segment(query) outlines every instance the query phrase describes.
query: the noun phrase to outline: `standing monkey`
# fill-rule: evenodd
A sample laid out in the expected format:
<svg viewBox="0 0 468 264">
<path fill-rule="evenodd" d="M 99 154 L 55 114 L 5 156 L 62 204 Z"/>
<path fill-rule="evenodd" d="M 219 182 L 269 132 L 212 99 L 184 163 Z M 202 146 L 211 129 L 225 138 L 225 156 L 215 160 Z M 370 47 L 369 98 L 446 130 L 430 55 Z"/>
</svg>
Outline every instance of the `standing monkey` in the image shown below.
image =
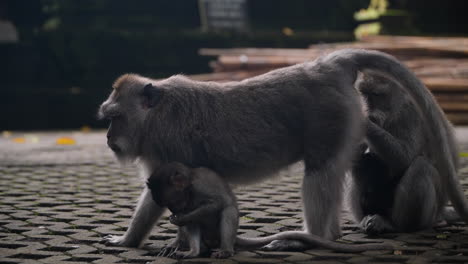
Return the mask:
<svg viewBox="0 0 468 264">
<path fill-rule="evenodd" d="M 99 116 L 111 120 L 107 135 L 109 146 L 121 162 L 138 161 L 146 177 L 161 165 L 170 161 L 177 161 L 192 167 L 207 167 L 218 172 L 222 178 L 231 183 L 248 183 L 262 180 L 290 164 L 303 160 L 306 167 L 302 185 L 302 194 L 305 232 L 330 240 L 335 239 L 341 235 L 339 223 L 345 171 L 349 169 L 357 145 L 364 137 L 365 119 L 360 96 L 354 87 L 358 72 L 370 68 L 383 72 L 400 79 L 403 85 L 422 108 L 422 112 L 431 112 L 433 100 L 417 78 L 405 67 L 392 57 L 381 52 L 349 49 L 334 52 L 317 60 L 280 69 L 255 77 L 238 82 L 219 83 L 193 81 L 181 75 L 158 81 L 128 73 L 118 78 L 109 97 L 100 107 Z M 108 244 L 139 247 L 165 209 L 154 202 L 149 191 L 144 189 L 129 227 L 123 236 L 106 236 Z M 297 241 L 279 241 L 270 245 L 270 249 L 290 249 L 298 246 Z M 458 206 L 468 212 L 465 203 Z M 437 139 L 446 141 L 442 134 Z M 448 151 L 443 155 L 452 155 Z"/>
<path fill-rule="evenodd" d="M 206 250 L 220 248 L 219 250 L 213 253 L 211 257 L 226 258 L 234 255 L 234 245 L 245 247 L 257 247 L 265 245 L 276 239 L 297 239 L 309 245 L 316 245 L 344 252 L 359 252 L 369 250 L 393 249 L 392 245 L 384 244 L 372 244 L 350 245 L 332 242 L 310 234 L 292 231 L 261 238 L 250 238 L 236 237 L 239 221 L 239 216 L 236 198 L 226 182 L 214 172 L 205 168 L 189 168 L 177 162 L 173 162 L 162 166 L 150 176 L 147 182 L 147 186 L 150 190 L 154 201 L 160 206 L 166 207 L 173 213 L 168 220 L 180 228 L 176 240 L 167 247 L 172 248 L 176 257 L 181 258 L 197 257 Z M 178 252 L 181 237 L 187 238 L 190 248 L 188 252 Z"/>
<path fill-rule="evenodd" d="M 439 221 L 446 218 L 446 205 L 449 198 L 458 210 L 465 205 L 463 193 L 459 192 L 460 186 L 456 178 L 457 158 L 457 150 L 451 126 L 436 103 L 428 101 L 427 106 L 434 110 L 428 114 L 416 99 L 415 101 L 397 80 L 382 73 L 367 71 L 356 85 L 365 98 L 368 106 L 368 121 L 366 137 L 369 150 L 360 154 L 353 168 L 353 184 L 351 188 L 351 205 L 355 218 L 367 233 L 376 234 L 395 231 L 403 232 L 423 229 L 432 227 Z"/>
</svg>

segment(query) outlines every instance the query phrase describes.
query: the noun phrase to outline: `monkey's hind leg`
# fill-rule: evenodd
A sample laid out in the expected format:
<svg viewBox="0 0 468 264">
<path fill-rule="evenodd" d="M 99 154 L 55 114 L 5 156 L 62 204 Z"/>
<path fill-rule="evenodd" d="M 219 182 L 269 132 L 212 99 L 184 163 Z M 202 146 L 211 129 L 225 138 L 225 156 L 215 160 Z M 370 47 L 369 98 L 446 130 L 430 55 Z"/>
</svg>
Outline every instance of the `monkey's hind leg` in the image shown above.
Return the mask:
<svg viewBox="0 0 468 264">
<path fill-rule="evenodd" d="M 188 250 L 190 251 L 177 251 L 170 257 L 178 258 L 176 259 L 185 258 L 192 258 L 196 257 L 200 255 L 201 245 L 201 236 L 200 227 L 197 225 L 193 225 L 192 224 L 185 226 L 181 227 L 185 233 L 186 231 L 190 249 Z"/>
<path fill-rule="evenodd" d="M 223 210 L 221 214 L 220 231 L 219 236 L 220 234 L 220 249 L 212 254 L 212 257 L 217 258 L 226 258 L 230 257 L 234 255 L 234 246 L 236 239 L 237 230 L 239 225 L 239 216 L 238 209 L 234 206 L 229 206 Z"/>
<path fill-rule="evenodd" d="M 438 178 L 436 169 L 422 157 L 417 157 L 406 171 L 396 187 L 394 198 L 393 207 L 391 211 L 390 219 L 384 217 L 380 215 L 372 215 L 365 217 L 361 223 L 366 233 L 373 234 L 378 234 L 388 232 L 402 232 L 415 231 L 432 227 L 435 223 L 437 219 L 437 204 L 436 189 L 432 180 Z"/>
<path fill-rule="evenodd" d="M 307 168 L 307 161 L 306 164 L 306 174 L 303 179 L 302 188 L 302 194 L 304 217 L 304 222 L 305 232 L 314 234 L 329 240 L 336 240 L 341 234 L 339 220 L 343 191 L 343 184 L 345 173 L 343 163 L 338 162 L 327 166 L 319 171 L 314 171 Z M 269 251 L 295 251 L 304 250 L 310 248 L 311 246 L 301 241 L 295 240 L 276 240 L 262 248 Z"/>
<path fill-rule="evenodd" d="M 436 188 L 434 184 L 434 180 L 439 178 L 437 170 L 423 157 L 418 157 L 412 163 L 397 186 L 395 197 L 394 206 L 392 212 L 392 221 L 398 231 L 415 231 L 427 228 L 431 228 L 437 221 L 438 209 L 438 202 Z"/>
</svg>

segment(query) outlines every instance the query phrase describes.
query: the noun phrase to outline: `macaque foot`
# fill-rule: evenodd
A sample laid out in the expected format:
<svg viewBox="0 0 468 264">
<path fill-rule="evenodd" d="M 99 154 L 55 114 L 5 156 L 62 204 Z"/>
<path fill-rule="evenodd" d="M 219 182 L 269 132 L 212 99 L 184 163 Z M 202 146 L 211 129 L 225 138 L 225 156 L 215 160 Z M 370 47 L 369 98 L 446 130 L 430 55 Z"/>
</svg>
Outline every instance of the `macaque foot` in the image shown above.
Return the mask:
<svg viewBox="0 0 468 264">
<path fill-rule="evenodd" d="M 178 251 L 178 247 L 176 245 L 175 247 L 170 245 L 167 246 L 162 248 L 158 254 L 157 257 L 171 257 Z"/>
<path fill-rule="evenodd" d="M 106 245 L 114 246 L 131 247 L 138 247 L 139 245 L 139 243 L 131 241 L 126 241 L 125 236 L 109 235 L 105 235 L 100 242 Z"/>
<path fill-rule="evenodd" d="M 300 241 L 296 240 L 274 240 L 267 245 L 261 248 L 261 250 L 268 251 L 302 251 L 310 248 L 310 246 L 308 246 L 304 243 Z"/>
<path fill-rule="evenodd" d="M 220 251 L 216 251 L 212 253 L 211 257 L 216 258 L 222 259 L 227 258 L 228 258 L 234 255 L 234 252 L 232 251 L 222 250 L 218 250 Z"/>
<path fill-rule="evenodd" d="M 176 259 L 185 259 L 198 257 L 199 254 L 197 252 L 191 251 L 176 251 L 175 253 L 168 257 L 170 257 Z"/>
<path fill-rule="evenodd" d="M 375 214 L 377 215 L 368 215 L 363 218 L 361 222 L 361 225 L 365 233 L 371 235 L 378 235 L 387 232 L 391 231 L 391 227 L 387 220 L 383 217 L 379 215 Z"/>
</svg>

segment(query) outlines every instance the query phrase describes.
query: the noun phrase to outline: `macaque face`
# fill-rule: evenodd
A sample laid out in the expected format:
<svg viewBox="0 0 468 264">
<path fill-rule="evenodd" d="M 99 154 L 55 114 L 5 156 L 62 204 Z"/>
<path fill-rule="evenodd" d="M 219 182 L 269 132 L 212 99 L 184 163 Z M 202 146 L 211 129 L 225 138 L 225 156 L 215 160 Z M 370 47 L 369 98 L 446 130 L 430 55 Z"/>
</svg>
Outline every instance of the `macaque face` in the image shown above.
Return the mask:
<svg viewBox="0 0 468 264">
<path fill-rule="evenodd" d="M 110 121 L 107 134 L 107 144 L 121 162 L 125 163 L 134 161 L 140 154 L 140 147 L 143 133 L 144 123 L 148 110 L 148 100 L 143 93 L 147 81 L 141 77 L 130 75 L 124 75 L 115 82 L 113 91 L 108 98 L 100 107 L 98 114 L 99 118 L 106 119 Z"/>
<path fill-rule="evenodd" d="M 369 114 L 369 119 L 379 125 L 383 125 L 390 114 L 394 116 L 402 109 L 402 107 L 410 101 L 409 96 L 398 82 L 392 79 L 383 76 L 375 75 L 370 76 L 365 76 L 363 80 L 361 80 L 359 86 L 361 92 L 365 98 Z"/>
</svg>

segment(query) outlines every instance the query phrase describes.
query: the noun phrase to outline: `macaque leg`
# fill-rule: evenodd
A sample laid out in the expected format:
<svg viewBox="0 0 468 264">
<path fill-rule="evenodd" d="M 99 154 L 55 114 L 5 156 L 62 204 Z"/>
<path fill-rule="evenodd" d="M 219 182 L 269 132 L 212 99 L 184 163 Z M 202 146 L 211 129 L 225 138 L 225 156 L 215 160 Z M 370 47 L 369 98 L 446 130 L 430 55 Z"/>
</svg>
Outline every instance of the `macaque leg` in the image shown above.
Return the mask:
<svg viewBox="0 0 468 264">
<path fill-rule="evenodd" d="M 144 240 L 148 236 L 154 225 L 164 212 L 165 208 L 158 206 L 153 200 L 151 195 L 151 191 L 145 188 L 140 197 L 135 211 L 131 220 L 128 228 L 126 232 L 123 236 L 116 236 L 110 235 L 105 237 L 106 243 L 113 245 L 131 247 L 139 247 Z"/>
<path fill-rule="evenodd" d="M 362 222 L 364 228 L 367 233 L 378 234 L 388 232 L 401 231 L 405 232 L 410 231 L 415 231 L 433 226 L 437 220 L 437 203 L 435 187 L 432 179 L 438 177 L 437 172 L 433 166 L 422 157 L 417 157 L 406 171 L 397 186 L 395 193 L 393 206 L 390 220 L 380 215 L 374 215 L 365 217 Z"/>
<path fill-rule="evenodd" d="M 438 203 L 436 195 L 436 189 L 434 185 L 433 179 L 438 178 L 438 172 L 431 164 L 422 157 L 417 157 L 408 169 L 396 189 L 395 196 L 394 207 L 392 213 L 392 221 L 398 230 L 405 231 L 414 231 L 432 227 L 436 221 L 438 212 L 437 211 Z"/>
<path fill-rule="evenodd" d="M 221 243 L 219 251 L 213 253 L 211 257 L 220 258 L 228 258 L 234 254 L 234 244 L 236 240 L 237 231 L 239 223 L 239 214 L 237 209 L 235 206 L 231 206 L 224 209 L 221 214 L 220 231 L 220 237 L 221 235 L 220 241 Z"/>
<path fill-rule="evenodd" d="M 336 240 L 341 234 L 339 219 L 341 207 L 343 190 L 343 183 L 345 175 L 344 166 L 339 162 L 328 165 L 320 171 L 313 171 L 308 168 L 306 161 L 306 170 L 302 185 L 302 195 L 304 218 L 304 222 L 305 232 L 317 235 L 329 240 Z M 262 248 L 266 250 L 276 251 L 297 250 L 302 250 L 310 248 L 310 246 L 298 240 L 276 240 Z"/>
<path fill-rule="evenodd" d="M 179 250 L 183 249 L 187 249 L 187 235 L 188 234 L 184 233 L 183 227 L 178 227 L 177 231 L 177 235 L 174 241 L 162 248 L 157 256 L 160 257 L 164 257 L 173 255 L 173 254 Z"/>
<path fill-rule="evenodd" d="M 342 200 L 343 188 L 343 182 L 345 175 L 345 171 L 338 161 L 337 163 L 327 165 L 327 168 L 317 172 L 308 171 L 306 167 L 306 174 L 303 180 L 302 191 L 302 197 L 304 210 L 305 226 L 305 231 L 319 236 L 329 240 L 334 240 L 341 236 L 339 221 Z"/>
<path fill-rule="evenodd" d="M 196 257 L 200 255 L 201 241 L 201 236 L 200 227 L 197 225 L 188 225 L 186 226 L 181 227 L 180 226 L 187 235 L 188 242 L 190 247 L 189 251 L 179 251 L 175 252 L 175 257 L 178 258 L 191 258 Z"/>
</svg>

